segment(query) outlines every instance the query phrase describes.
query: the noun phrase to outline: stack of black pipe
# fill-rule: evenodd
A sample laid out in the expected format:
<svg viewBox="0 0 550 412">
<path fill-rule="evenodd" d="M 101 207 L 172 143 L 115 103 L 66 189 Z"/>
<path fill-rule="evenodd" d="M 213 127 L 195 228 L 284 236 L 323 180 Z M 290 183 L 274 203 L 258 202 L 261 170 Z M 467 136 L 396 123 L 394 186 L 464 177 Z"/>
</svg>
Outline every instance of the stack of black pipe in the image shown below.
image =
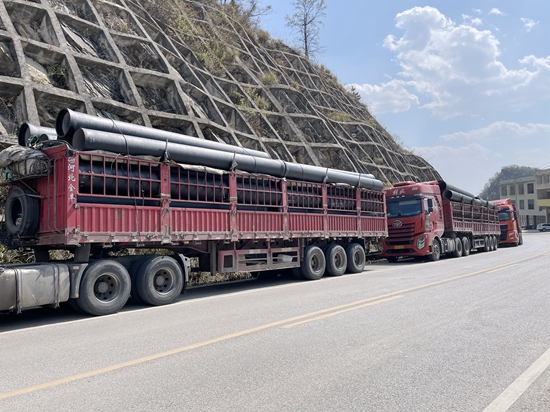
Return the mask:
<svg viewBox="0 0 550 412">
<path fill-rule="evenodd" d="M 438 181 L 442 196 L 444 198 L 452 201 L 470 204 L 477 206 L 481 206 L 486 207 L 492 209 L 496 209 L 497 207 L 494 203 L 480 198 L 470 193 L 449 184 L 443 181 Z"/>
<path fill-rule="evenodd" d="M 350 172 L 271 159 L 267 153 L 197 138 L 147 127 L 84 114 L 67 109 L 59 111 L 56 121 L 56 137 L 69 142 L 75 149 L 80 151 L 101 150 L 133 156 L 144 155 L 168 158 L 179 163 L 207 166 L 223 170 L 232 170 L 236 169 L 252 173 L 264 174 L 276 177 L 320 183 L 344 183 L 352 186 L 382 191 L 383 183 L 370 175 Z M 47 130 L 42 130 L 41 140 L 52 139 L 51 128 Z M 20 144 L 28 142 L 28 137 L 20 137 Z M 20 128 L 29 129 L 31 125 Z"/>
</svg>

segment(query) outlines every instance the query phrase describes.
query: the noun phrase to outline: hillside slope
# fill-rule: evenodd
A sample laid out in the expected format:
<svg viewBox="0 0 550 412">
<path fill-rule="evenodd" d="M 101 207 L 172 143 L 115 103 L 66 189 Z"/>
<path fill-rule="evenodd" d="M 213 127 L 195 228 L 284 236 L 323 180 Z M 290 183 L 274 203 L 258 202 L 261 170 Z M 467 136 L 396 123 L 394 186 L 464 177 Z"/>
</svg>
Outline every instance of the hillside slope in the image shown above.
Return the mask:
<svg viewBox="0 0 550 412">
<path fill-rule="evenodd" d="M 19 123 L 25 121 L 53 127 L 58 110 L 65 107 L 93 114 L 264 151 L 282 160 L 373 174 L 384 182 L 439 179 L 439 175 L 425 160 L 403 149 L 370 114 L 354 94 L 346 90 L 328 70 L 313 65 L 296 51 L 260 30 L 252 30 L 245 17 L 232 6 L 222 6 L 214 1 L 159 0 L 152 1 L 110 0 L 37 0 L 27 1 L 0 1 L 0 140 L 6 144 L 14 143 Z"/>
</svg>

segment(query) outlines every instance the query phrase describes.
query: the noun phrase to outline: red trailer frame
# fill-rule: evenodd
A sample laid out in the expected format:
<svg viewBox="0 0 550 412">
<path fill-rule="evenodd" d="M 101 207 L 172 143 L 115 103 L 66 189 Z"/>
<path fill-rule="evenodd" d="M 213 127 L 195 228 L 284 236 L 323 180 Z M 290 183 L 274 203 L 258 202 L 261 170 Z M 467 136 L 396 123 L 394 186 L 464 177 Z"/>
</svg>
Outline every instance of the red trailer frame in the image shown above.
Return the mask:
<svg viewBox="0 0 550 412">
<path fill-rule="evenodd" d="M 223 172 L 202 167 L 186 167 L 173 163 L 111 154 L 74 151 L 62 145 L 42 150 L 51 160 L 52 167 L 49 175 L 26 183 L 41 197 L 38 233 L 35 237 L 20 239 L 21 245 L 41 249 L 50 248 L 84 250 L 89 252 L 90 248 L 129 247 L 162 247 L 190 255 L 217 252 L 217 272 L 266 270 L 294 266 L 300 262 L 302 249 L 309 244 L 326 243 L 333 239 L 346 239 L 350 241 L 375 242 L 388 234 L 384 192 L 347 186 L 305 182 L 239 172 Z"/>
</svg>

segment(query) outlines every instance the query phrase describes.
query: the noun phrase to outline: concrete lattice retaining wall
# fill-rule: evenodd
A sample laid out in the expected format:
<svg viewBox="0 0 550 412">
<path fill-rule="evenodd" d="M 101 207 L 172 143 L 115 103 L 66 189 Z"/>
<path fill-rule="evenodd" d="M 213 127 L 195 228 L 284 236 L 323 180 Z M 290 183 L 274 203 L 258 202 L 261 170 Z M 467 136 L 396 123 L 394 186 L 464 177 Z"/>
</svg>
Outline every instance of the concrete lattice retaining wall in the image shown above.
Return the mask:
<svg viewBox="0 0 550 412">
<path fill-rule="evenodd" d="M 66 107 L 91 114 L 154 127 L 268 152 L 272 157 L 289 161 L 373 174 L 384 182 L 440 179 L 439 175 L 424 159 L 402 149 L 369 113 L 366 107 L 325 69 L 314 65 L 294 50 L 256 30 L 245 27 L 225 9 L 207 1 L 198 2 L 179 0 L 178 16 L 167 6 L 170 0 L 152 2 L 123 0 L 55 0 L 9 1 L 0 1 L 0 141 L 5 144 L 16 143 L 15 135 L 21 122 L 28 121 L 38 125 L 53 127 L 58 110 Z"/>
</svg>

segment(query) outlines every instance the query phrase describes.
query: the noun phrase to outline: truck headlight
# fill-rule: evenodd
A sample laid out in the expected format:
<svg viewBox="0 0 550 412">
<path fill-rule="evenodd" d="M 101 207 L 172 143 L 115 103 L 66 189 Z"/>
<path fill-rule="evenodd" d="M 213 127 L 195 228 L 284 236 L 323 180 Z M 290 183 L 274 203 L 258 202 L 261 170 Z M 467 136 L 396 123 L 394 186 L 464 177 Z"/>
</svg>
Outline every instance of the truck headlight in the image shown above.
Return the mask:
<svg viewBox="0 0 550 412">
<path fill-rule="evenodd" d="M 424 236 L 420 237 L 422 238 L 417 239 L 416 246 L 419 250 L 424 248 L 426 244 L 426 237 Z"/>
</svg>

